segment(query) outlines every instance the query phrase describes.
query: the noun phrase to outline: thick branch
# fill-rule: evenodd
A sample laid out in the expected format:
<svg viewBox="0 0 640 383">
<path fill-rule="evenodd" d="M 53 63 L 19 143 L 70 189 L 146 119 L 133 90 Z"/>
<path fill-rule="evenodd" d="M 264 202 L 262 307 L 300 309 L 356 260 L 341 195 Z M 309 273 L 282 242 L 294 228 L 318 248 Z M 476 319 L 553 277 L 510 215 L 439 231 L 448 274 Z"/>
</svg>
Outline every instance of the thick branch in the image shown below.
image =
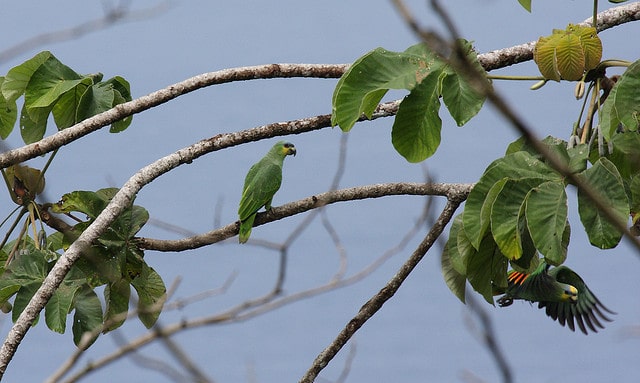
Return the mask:
<svg viewBox="0 0 640 383">
<path fill-rule="evenodd" d="M 132 115 L 162 104 L 180 96 L 211 85 L 257 79 L 302 77 L 315 78 L 338 78 L 348 69 L 348 64 L 270 64 L 228 69 L 199 75 L 172 85 L 129 102 L 124 103 L 34 143 L 0 154 L 0 168 L 4 168 L 45 154 L 112 123 Z M 526 61 L 531 59 L 535 42 L 528 43 L 479 55 L 478 59 L 485 69 L 489 71 Z M 640 3 L 636 2 L 613 8 L 598 14 L 598 30 L 605 30 L 624 23 L 640 20 Z M 321 115 L 307 120 L 318 119 L 315 130 L 330 126 Z M 293 130 L 289 134 L 299 133 L 306 130 L 299 131 Z M 307 124 L 308 130 L 314 130 Z"/>
<path fill-rule="evenodd" d="M 482 54 L 478 58 L 485 70 L 489 71 L 501 68 L 533 59 L 533 50 L 537 41 L 532 41 L 527 43 Z M 597 15 L 598 23 L 597 28 L 599 32 L 606 30 L 625 23 L 640 20 L 640 2 L 636 2 L 605 10 Z M 581 23 L 581 25 L 590 26 L 592 18 L 589 18 Z"/>
<path fill-rule="evenodd" d="M 341 76 L 347 66 L 346 64 L 271 64 L 229 69 L 199 75 L 167 87 L 126 103 L 120 104 L 109 110 L 87 119 L 73 126 L 58 132 L 37 142 L 0 154 L 0 168 L 5 168 L 10 165 L 23 162 L 49 152 L 58 148 L 101 128 L 124 118 L 162 104 L 183 95 L 208 86 L 238 81 L 261 79 L 302 77 L 323 78 L 337 78 Z M 322 127 L 331 125 L 327 124 Z"/>
<path fill-rule="evenodd" d="M 330 204 L 341 202 L 396 195 L 435 195 L 451 197 L 467 196 L 474 184 L 459 184 L 437 183 L 432 184 L 418 183 L 392 183 L 388 184 L 378 184 L 331 191 L 313 196 L 277 207 L 273 207 L 269 212 L 259 213 L 256 217 L 254 227 L 298 214 Z M 143 249 L 160 251 L 173 252 L 193 249 L 216 243 L 238 234 L 238 222 L 234 222 L 223 227 L 206 233 L 178 240 L 162 240 L 147 238 L 138 238 L 138 245 Z"/>
</svg>

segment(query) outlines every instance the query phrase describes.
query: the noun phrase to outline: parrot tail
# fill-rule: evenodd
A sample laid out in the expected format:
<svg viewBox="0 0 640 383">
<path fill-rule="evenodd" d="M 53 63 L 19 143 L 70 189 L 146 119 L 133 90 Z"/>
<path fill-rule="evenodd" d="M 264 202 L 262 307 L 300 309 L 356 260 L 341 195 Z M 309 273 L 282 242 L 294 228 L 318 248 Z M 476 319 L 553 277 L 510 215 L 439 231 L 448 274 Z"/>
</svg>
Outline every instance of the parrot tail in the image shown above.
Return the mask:
<svg viewBox="0 0 640 383">
<path fill-rule="evenodd" d="M 248 240 L 250 236 L 252 229 L 254 221 L 256 215 L 254 214 L 253 214 L 243 221 L 241 221 L 239 231 L 239 243 L 246 243 Z"/>
</svg>

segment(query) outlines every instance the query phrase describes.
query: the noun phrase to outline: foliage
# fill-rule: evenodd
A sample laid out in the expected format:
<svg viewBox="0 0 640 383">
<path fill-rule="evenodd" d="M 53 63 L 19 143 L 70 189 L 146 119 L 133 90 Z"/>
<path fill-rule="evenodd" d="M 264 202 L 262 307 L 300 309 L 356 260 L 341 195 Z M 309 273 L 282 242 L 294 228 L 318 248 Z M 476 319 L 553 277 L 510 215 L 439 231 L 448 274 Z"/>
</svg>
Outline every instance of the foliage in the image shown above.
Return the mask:
<svg viewBox="0 0 640 383">
<path fill-rule="evenodd" d="M 539 38 L 534 56 L 544 80 L 580 80 L 577 96 L 584 96 L 585 82 L 589 82 L 589 109 L 597 113 L 602 125 L 593 125 L 593 115 L 585 117 L 583 108 L 577 121 L 570 129 L 569 141 L 549 136 L 541 142 L 557 161 L 550 161 L 535 150 L 533 145 L 522 138 L 511 144 L 503 157 L 490 164 L 468 196 L 463 213 L 456 217 L 451 227 L 448 241 L 442 255 L 442 270 L 445 281 L 453 293 L 464 303 L 466 281 L 492 305 L 495 291 L 504 291 L 508 266 L 523 271 L 534 271 L 542 258 L 550 265 L 561 265 L 566 259 L 571 230 L 568 218 L 567 187 L 574 186 L 567 175 L 571 174 L 592 188 L 619 221 L 627 221 L 630 215 L 638 222 L 640 173 L 640 136 L 638 132 L 640 101 L 637 90 L 640 84 L 640 61 L 631 64 L 619 80 L 607 78 L 605 69 L 613 62 L 601 61 L 602 43 L 594 28 L 570 24 L 565 30 L 554 30 L 551 36 Z M 482 108 L 484 96 L 471 87 L 468 78 L 454 71 L 447 59 L 439 57 L 424 44 L 418 44 L 402 52 L 389 52 L 379 47 L 356 60 L 339 82 L 334 92 L 332 123 L 339 125 L 343 131 L 349 131 L 362 115 L 369 119 L 388 89 L 406 89 L 411 92 L 401 102 L 392 129 L 392 142 L 397 151 L 410 162 L 422 161 L 435 153 L 440 142 L 441 121 L 439 115 L 441 97 L 455 121 L 462 126 Z M 579 217 L 592 245 L 601 249 L 614 248 L 623 235 L 591 201 L 581 189 L 577 189 Z M 464 42 L 468 62 L 480 68 L 475 54 L 468 43 Z M 559 161 L 567 169 L 566 173 L 551 165 Z M 531 2 L 520 0 L 521 4 L 530 12 Z"/>
<path fill-rule="evenodd" d="M 333 94 L 332 125 L 339 125 L 343 131 L 348 132 L 362 114 L 370 118 L 387 91 L 391 89 L 405 89 L 411 91 L 400 104 L 392 129 L 392 143 L 397 152 L 411 162 L 420 162 L 434 154 L 440 144 L 442 123 L 439 114 L 441 96 L 451 115 L 459 126 L 466 124 L 481 108 L 485 98 L 478 94 L 461 75 L 435 53 L 431 52 L 425 44 L 417 44 L 402 52 L 393 52 L 378 48 L 366 54 L 356 61 L 340 79 Z M 477 60 L 476 54 L 468 42 L 462 41 L 463 48 L 468 58 L 479 71 L 484 72 Z"/>
<path fill-rule="evenodd" d="M 132 205 L 116 218 L 109 228 L 72 267 L 63 282 L 46 305 L 45 320 L 47 327 L 56 332 L 65 333 L 67 318 L 73 312 L 73 340 L 76 345 L 88 347 L 100 333 L 113 330 L 124 324 L 131 299 L 131 287 L 137 292 L 137 311 L 140 321 L 147 327 L 153 326 L 160 314 L 166 293 L 166 288 L 160 276 L 145 262 L 143 253 L 135 243 L 134 236 L 148 220 L 148 212 L 140 206 Z M 95 220 L 118 190 L 104 189 L 96 191 L 75 191 L 66 193 L 57 204 L 36 204 L 35 199 L 45 188 L 44 171 L 21 165 L 14 165 L 1 171 L 12 200 L 22 208 L 14 226 L 26 215 L 24 228 L 33 225 L 33 238 L 24 235 L 26 229 L 13 241 L 0 245 L 0 260 L 6 265 L 0 268 L 0 305 L 4 311 L 11 310 L 14 321 L 18 318 L 64 250 Z M 37 142 L 45 135 L 48 117 L 52 116 L 59 131 L 131 99 L 129 83 L 119 75 L 102 82 L 102 74 L 81 75 L 62 63 L 49 52 L 44 51 L 10 70 L 5 77 L 0 77 L 0 137 L 5 138 L 12 132 L 17 116 L 17 98 L 25 96 L 20 115 L 20 132 L 25 143 Z M 74 217 L 78 222 L 75 226 L 57 225 L 59 231 L 47 237 L 44 228 L 37 230 L 36 221 L 43 220 L 43 215 L 65 215 L 73 217 L 72 213 L 81 213 L 87 217 L 84 221 Z M 111 124 L 111 132 L 120 132 L 127 128 L 133 120 L 129 117 Z M 103 287 L 105 307 L 95 290 Z M 83 340 L 84 334 L 91 334 L 90 341 Z M 48 163 L 54 159 L 55 151 L 50 157 Z M 8 301 L 13 297 L 13 305 Z"/>
</svg>

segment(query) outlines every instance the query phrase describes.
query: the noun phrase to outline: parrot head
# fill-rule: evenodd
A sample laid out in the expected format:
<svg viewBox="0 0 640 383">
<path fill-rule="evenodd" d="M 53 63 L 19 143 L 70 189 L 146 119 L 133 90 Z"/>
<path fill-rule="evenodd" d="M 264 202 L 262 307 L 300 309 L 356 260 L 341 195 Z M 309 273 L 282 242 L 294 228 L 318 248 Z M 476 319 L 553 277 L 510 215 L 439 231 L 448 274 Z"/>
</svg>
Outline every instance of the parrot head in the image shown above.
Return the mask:
<svg viewBox="0 0 640 383">
<path fill-rule="evenodd" d="M 560 297 L 561 301 L 573 303 L 577 303 L 578 299 L 578 290 L 573 286 L 568 284 L 560 283 L 561 286 L 563 291 Z"/>
<path fill-rule="evenodd" d="M 288 142 L 281 142 L 281 147 L 280 149 L 283 156 L 291 155 L 295 156 L 297 152 L 295 147 L 292 143 Z"/>
</svg>

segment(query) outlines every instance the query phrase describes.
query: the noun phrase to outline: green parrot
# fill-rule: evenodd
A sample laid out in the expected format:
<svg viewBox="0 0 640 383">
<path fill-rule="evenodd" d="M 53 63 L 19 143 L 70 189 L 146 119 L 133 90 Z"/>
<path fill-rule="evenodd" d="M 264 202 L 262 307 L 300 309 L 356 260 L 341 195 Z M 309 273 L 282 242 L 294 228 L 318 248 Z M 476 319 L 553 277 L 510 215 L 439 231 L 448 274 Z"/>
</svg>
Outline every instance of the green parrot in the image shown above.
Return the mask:
<svg viewBox="0 0 640 383">
<path fill-rule="evenodd" d="M 246 243 L 250 236 L 252 229 L 254 220 L 257 212 L 264 206 L 266 210 L 270 210 L 273 197 L 280 187 L 282 179 L 282 171 L 284 159 L 287 155 L 296 155 L 296 148 L 292 143 L 280 141 L 275 144 L 263 158 L 252 166 L 248 172 L 245 179 L 242 196 L 239 204 L 238 213 L 240 222 L 239 235 L 239 243 Z"/>
<path fill-rule="evenodd" d="M 610 314 L 616 314 L 604 306 L 588 287 L 580 276 L 568 267 L 562 266 L 551 268 L 544 260 L 532 273 L 528 274 L 512 270 L 507 274 L 508 284 L 505 293 L 497 302 L 501 308 L 511 305 L 515 299 L 521 299 L 533 302 L 538 302 L 538 308 L 546 308 L 546 315 L 557 321 L 563 326 L 568 325 L 571 331 L 575 331 L 575 322 L 584 334 L 588 334 L 588 329 L 597 333 L 597 328 L 604 328 L 599 319 L 609 322 L 613 321 L 605 315 L 604 311 Z"/>
</svg>

